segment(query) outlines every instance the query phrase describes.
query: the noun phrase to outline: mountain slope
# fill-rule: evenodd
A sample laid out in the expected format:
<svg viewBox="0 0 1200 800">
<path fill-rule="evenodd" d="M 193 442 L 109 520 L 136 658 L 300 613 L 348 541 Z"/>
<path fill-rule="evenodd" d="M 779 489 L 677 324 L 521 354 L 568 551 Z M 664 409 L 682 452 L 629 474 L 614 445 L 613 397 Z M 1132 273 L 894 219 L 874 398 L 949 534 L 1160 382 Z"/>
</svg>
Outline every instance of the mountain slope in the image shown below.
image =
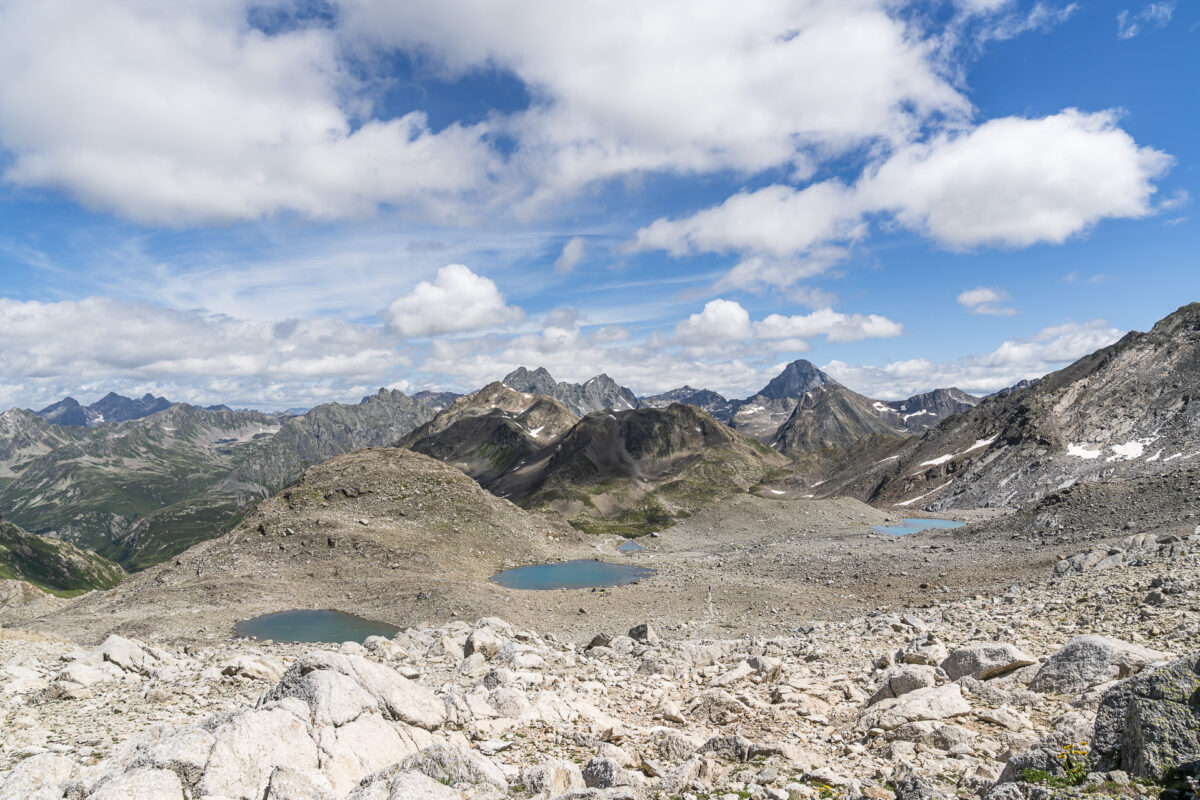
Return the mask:
<svg viewBox="0 0 1200 800">
<path fill-rule="evenodd" d="M 579 419 L 554 398 L 519 392 L 496 381 L 471 395 L 458 398 L 453 404 L 405 438 L 403 445 L 456 467 L 486 487 L 504 474 L 527 460 L 548 444 L 555 441 Z"/>
<path fill-rule="evenodd" d="M 927 393 L 919 394 L 902 401 L 890 401 L 885 404 L 900 415 L 903 424 L 906 429 L 913 432 L 920 432 L 936 426 L 946 418 L 970 409 L 979 404 L 982 398 L 967 394 L 956 388 L 938 388 Z"/>
<path fill-rule="evenodd" d="M 120 582 L 125 575 L 124 570 L 118 565 L 93 553 L 79 549 L 68 543 L 28 533 L 12 523 L 0 517 L 0 579 L 21 579 L 48 591 L 67 592 L 109 588 Z"/>
<path fill-rule="evenodd" d="M 883 442 L 896 443 L 906 438 L 907 434 L 902 418 L 890 407 L 854 392 L 839 384 L 829 383 L 812 389 L 802 396 L 793 413 L 771 440 L 771 446 L 783 454 L 796 458 L 818 458 L 861 446 L 865 441 L 877 438 Z"/>
<path fill-rule="evenodd" d="M 111 392 L 98 401 L 88 406 L 83 406 L 71 397 L 67 397 L 35 413 L 52 424 L 62 426 L 79 426 L 92 427 L 106 423 L 126 421 L 143 418 L 172 406 L 171 402 L 162 397 L 157 397 L 148 393 L 139 399 L 130 398 Z"/>
<path fill-rule="evenodd" d="M 1024 506 L 1075 483 L 1125 480 L 1191 466 L 1200 454 L 1200 326 L 1200 304 L 1190 304 L 1163 319 L 1148 333 L 1130 333 L 1118 342 L 1041 379 L 1026 388 L 992 396 L 905 446 L 892 461 L 838 477 L 843 490 L 879 504 L 951 508 Z"/>
<path fill-rule="evenodd" d="M 728 424 L 735 429 L 764 442 L 769 442 L 792 414 L 800 397 L 809 391 L 823 385 L 837 382 L 806 360 L 800 359 L 790 363 L 761 390 L 752 397 L 737 401 L 733 414 L 729 417 Z"/>
<path fill-rule="evenodd" d="M 552 508 L 567 516 L 574 526 L 586 531 L 637 534 L 661 529 L 711 503 L 735 493 L 746 491 L 772 474 L 787 467 L 787 460 L 755 440 L 731 430 L 703 411 L 679 403 L 666 408 L 590 414 L 519 470 L 505 474 L 491 489 L 529 508 Z"/>
<path fill-rule="evenodd" d="M 738 401 L 731 401 L 716 392 L 705 389 L 697 389 L 687 385 L 661 394 L 639 398 L 639 407 L 664 408 L 674 403 L 681 403 L 702 409 L 720 421 L 728 423 L 737 408 Z"/>
<path fill-rule="evenodd" d="M 10 477 L 0 487 L 0 511 L 30 532 L 48 534 L 95 551 L 130 568 L 142 568 L 174 555 L 192 544 L 220 533 L 252 503 L 295 480 L 305 467 L 359 447 L 393 443 L 433 415 L 431 410 L 398 392 L 382 391 L 357 405 L 326 404 L 303 416 L 284 419 L 252 411 L 209 411 L 180 403 L 146 418 L 88 429 L 56 427 L 24 411 L 0 415 L 0 454 L 8 453 L 7 470 Z"/>
<path fill-rule="evenodd" d="M 544 395 L 554 398 L 573 413 L 581 417 L 594 412 L 608 409 L 621 410 L 638 408 L 638 400 L 630 390 L 620 386 L 605 374 L 598 375 L 581 384 L 573 384 L 565 382 L 555 382 L 548 371 L 540 367 L 533 371 L 520 367 L 507 375 L 502 381 L 504 385 L 519 392 Z"/>
</svg>

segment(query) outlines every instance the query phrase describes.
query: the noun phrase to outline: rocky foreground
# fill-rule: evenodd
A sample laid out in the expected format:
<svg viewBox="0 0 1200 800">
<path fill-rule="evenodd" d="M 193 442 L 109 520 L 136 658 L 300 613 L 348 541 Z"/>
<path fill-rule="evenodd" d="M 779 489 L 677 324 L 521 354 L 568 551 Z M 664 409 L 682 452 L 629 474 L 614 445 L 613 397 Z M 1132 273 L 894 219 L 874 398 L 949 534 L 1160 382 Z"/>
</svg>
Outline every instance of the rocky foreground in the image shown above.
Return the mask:
<svg viewBox="0 0 1200 800">
<path fill-rule="evenodd" d="M 576 641 L 516 628 L 497 618 L 405 630 L 395 637 L 333 647 L 233 641 L 216 645 L 165 645 L 112 636 L 94 650 L 30 631 L 0 630 L 0 798 L 326 800 L 406 800 L 420 798 L 872 798 L 876 800 L 986 796 L 991 800 L 1085 795 L 1185 796 L 1200 754 L 1200 530 L 1188 541 L 1132 537 L 1103 557 L 1090 553 L 1066 559 L 1057 574 L 998 594 L 916 609 L 885 609 L 847 621 L 802 625 L 786 637 L 707 640 L 660 638 L 682 633 L 633 623 L 627 631 L 581 631 Z"/>
</svg>

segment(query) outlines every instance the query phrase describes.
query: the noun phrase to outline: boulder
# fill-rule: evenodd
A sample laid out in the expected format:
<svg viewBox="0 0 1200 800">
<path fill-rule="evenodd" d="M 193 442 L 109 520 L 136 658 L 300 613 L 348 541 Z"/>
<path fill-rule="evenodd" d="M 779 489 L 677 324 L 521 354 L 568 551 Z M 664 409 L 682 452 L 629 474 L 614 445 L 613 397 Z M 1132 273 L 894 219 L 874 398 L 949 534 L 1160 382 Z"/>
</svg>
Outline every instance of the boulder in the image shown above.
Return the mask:
<svg viewBox="0 0 1200 800">
<path fill-rule="evenodd" d="M 1095 685 L 1135 675 L 1151 664 L 1167 660 L 1170 655 L 1112 638 L 1094 635 L 1084 635 L 1073 638 L 1043 664 L 1030 684 L 1031 689 L 1038 692 L 1081 693 Z"/>
<path fill-rule="evenodd" d="M 476 630 L 467 638 L 463 650 L 465 658 L 478 653 L 486 659 L 493 657 L 501 648 L 503 641 L 491 628 L 484 627 Z"/>
<path fill-rule="evenodd" d="M 936 668 L 926 665 L 907 664 L 900 666 L 889 668 L 884 674 L 880 688 L 868 699 L 867 706 L 873 705 L 884 700 L 900 697 L 918 689 L 935 686 L 937 682 Z"/>
<path fill-rule="evenodd" d="M 521 773 L 520 783 L 524 785 L 526 792 L 537 794 L 541 793 L 550 797 L 585 788 L 584 778 L 580 768 L 570 761 L 555 759 L 526 770 Z"/>
<path fill-rule="evenodd" d="M 140 800 L 184 800 L 184 791 L 179 777 L 172 772 L 165 770 L 142 769 L 121 773 L 104 780 L 87 796 L 87 800 L 129 800 L 134 797 Z"/>
<path fill-rule="evenodd" d="M 635 641 L 647 644 L 657 643 L 660 639 L 655 630 L 651 627 L 649 623 L 641 623 L 630 628 L 628 632 L 628 636 Z"/>
<path fill-rule="evenodd" d="M 619 765 L 615 759 L 598 757 L 590 760 L 582 771 L 582 776 L 587 787 L 591 788 L 604 789 L 621 786 L 628 786 L 634 784 L 631 774 Z"/>
<path fill-rule="evenodd" d="M 317 714 L 347 721 L 368 708 L 376 707 L 388 718 L 428 730 L 435 730 L 444 723 L 446 716 L 445 704 L 431 691 L 403 677 L 392 668 L 369 661 L 359 656 L 328 652 L 313 652 L 303 656 L 292 665 L 279 683 L 265 695 L 262 702 L 276 701 L 288 697 L 298 697 Z"/>
<path fill-rule="evenodd" d="M 1111 689 L 1102 699 L 1096 716 L 1092 746 L 1092 758 L 1098 770 L 1122 770 L 1134 777 L 1161 781 L 1169 770 L 1200 761 L 1200 652 L 1136 676 Z"/>
<path fill-rule="evenodd" d="M 404 759 L 399 765 L 402 769 L 421 773 L 445 785 L 456 787 L 470 787 L 487 784 L 503 789 L 507 789 L 507 779 L 498 766 L 484 756 L 467 749 L 451 745 L 434 745 Z"/>
<path fill-rule="evenodd" d="M 307 772 L 318 772 L 319 762 L 317 746 L 309 734 L 307 723 L 281 707 L 234 713 L 225 718 L 218 717 L 208 722 L 214 741 L 204 772 L 197 785 L 195 794 L 220 796 L 232 798 L 257 798 L 263 796 L 273 771 L 281 765 Z"/>
<path fill-rule="evenodd" d="M 462 800 L 463 794 L 422 773 L 404 769 L 395 766 L 365 777 L 354 790 L 347 795 L 346 800 Z"/>
<path fill-rule="evenodd" d="M 921 688 L 896 699 L 883 701 L 866 713 L 859 725 L 868 729 L 876 727 L 886 730 L 893 730 L 909 723 L 920 721 L 934 721 L 966 715 L 971 712 L 971 706 L 963 697 L 958 684 L 946 684 L 942 686 Z"/>
<path fill-rule="evenodd" d="M 967 676 L 981 680 L 985 680 L 1005 674 L 1019 668 L 1034 664 L 1036 661 L 1013 645 L 1005 643 L 973 643 L 955 649 L 939 664 L 951 681 Z"/>
<path fill-rule="evenodd" d="M 260 655 L 240 654 L 228 660 L 220 666 L 221 673 L 226 676 L 239 676 L 271 683 L 277 683 L 285 673 L 282 665 L 272 659 Z"/>
<path fill-rule="evenodd" d="M 63 797 L 65 785 L 75 776 L 76 766 L 72 759 L 53 753 L 44 753 L 21 760 L 0 782 L 0 800 L 59 800 Z"/>
<path fill-rule="evenodd" d="M 280 766 L 273 771 L 270 778 L 264 800 L 334 800 L 336 796 L 332 785 L 323 776 L 306 773 L 290 767 Z"/>
</svg>

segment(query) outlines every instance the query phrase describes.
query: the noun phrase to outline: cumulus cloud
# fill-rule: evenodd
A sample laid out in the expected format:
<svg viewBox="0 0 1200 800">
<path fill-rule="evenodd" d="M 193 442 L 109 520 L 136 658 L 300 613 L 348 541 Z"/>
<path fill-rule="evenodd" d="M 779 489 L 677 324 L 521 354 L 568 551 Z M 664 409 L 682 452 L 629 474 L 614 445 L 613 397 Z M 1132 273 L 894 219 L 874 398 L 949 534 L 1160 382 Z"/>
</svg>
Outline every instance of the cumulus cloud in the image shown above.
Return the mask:
<svg viewBox="0 0 1200 800">
<path fill-rule="evenodd" d="M 486 183 L 495 158 L 484 139 L 487 125 L 451 125 L 435 133 L 419 109 L 395 118 L 356 121 L 367 99 L 342 66 L 338 32 L 313 26 L 265 34 L 246 25 L 247 3 L 236 0 L 159 4 L 128 0 L 105 0 L 81 5 L 63 0 L 0 4 L 0 140 L 11 155 L 3 177 L 16 185 L 62 189 L 89 206 L 148 223 L 186 224 L 251 220 L 285 210 L 321 220 L 366 214 L 383 204 L 419 207 L 435 217 Z"/>
<path fill-rule="evenodd" d="M 714 299 L 706 304 L 702 311 L 691 315 L 676 326 L 675 339 L 684 344 L 709 344 L 726 342 L 748 338 L 752 332 L 749 314 L 739 303 L 723 299 Z"/>
<path fill-rule="evenodd" d="M 970 103 L 933 68 L 919 30 L 889 15 L 890 4 L 877 0 L 808 0 L 792 3 L 750 0 L 733 8 L 720 0 L 669 0 L 652 4 L 631 0 L 594 0 L 552 5 L 529 0 L 499 4 L 485 0 L 419 3 L 360 0 L 346 8 L 344 33 L 374 42 L 378 48 L 419 48 L 452 77 L 480 67 L 509 69 L 536 92 L 532 106 L 508 120 L 519 142 L 518 165 L 537 180 L 539 194 L 550 196 L 593 181 L 632 172 L 666 170 L 690 173 L 726 168 L 750 171 L 789 164 L 804 173 L 811 170 L 806 150 L 841 152 L 869 140 L 905 141 L 932 115 L 962 116 Z"/>
<path fill-rule="evenodd" d="M 892 338 L 903 334 L 903 325 L 880 315 L 848 314 L 840 313 L 826 307 L 805 315 L 786 316 L 778 314 L 772 314 L 755 324 L 755 335 L 762 339 L 807 339 L 819 335 L 825 335 L 830 343 L 854 342 L 870 338 Z"/>
<path fill-rule="evenodd" d="M 525 314 L 520 308 L 509 306 L 493 280 L 477 275 L 464 265 L 453 264 L 440 268 L 434 282 L 422 281 L 408 294 L 394 300 L 381 315 L 390 327 L 407 337 L 423 337 L 503 328 L 522 320 Z"/>
<path fill-rule="evenodd" d="M 1119 339 L 1123 333 L 1101 319 L 1085 323 L 1070 323 L 1046 328 L 1030 337 L 1005 341 L 993 352 L 970 356 L 954 361 L 937 362 L 923 358 L 895 361 L 883 366 L 858 366 L 834 360 L 821 368 L 854 390 L 872 397 L 887 399 L 900 399 L 938 387 L 955 386 L 970 393 L 987 394 L 1012 385 L 1024 379 L 1033 379 L 1066 366 L 1082 357 Z"/>
<path fill-rule="evenodd" d="M 957 296 L 957 302 L 965 308 L 969 313 L 997 316 L 1012 316 L 1020 313 L 1017 309 L 1003 305 L 1012 299 L 1007 291 L 1000 288 L 979 287 L 974 289 L 964 291 Z"/>
<path fill-rule="evenodd" d="M 1139 11 L 1135 13 L 1128 10 L 1121 11 L 1117 16 L 1118 28 L 1118 39 L 1131 39 L 1139 35 L 1146 26 L 1161 28 L 1169 24 L 1173 16 L 1175 2 L 1154 2 L 1146 5 Z"/>
<path fill-rule="evenodd" d="M 700 252 L 739 252 L 745 256 L 724 280 L 731 285 L 786 285 L 828 269 L 867 233 L 866 215 L 883 214 L 953 250 L 985 246 L 1026 247 L 1039 243 L 1061 243 L 1106 218 L 1141 218 L 1153 213 L 1154 180 L 1169 168 L 1173 159 L 1160 151 L 1139 145 L 1117 125 L 1113 112 L 1086 113 L 1071 109 L 1040 119 L 1000 118 L 959 133 L 936 135 L 930 142 L 905 145 L 866 171 L 853 187 L 831 180 L 799 189 L 782 185 L 736 194 L 719 205 L 680 219 L 662 218 L 640 229 L 626 246 L 632 251 L 664 250 L 677 257 Z"/>
<path fill-rule="evenodd" d="M 903 326 L 883 316 L 872 314 L 844 314 L 825 307 L 805 315 L 790 315 L 772 314 L 752 324 L 749 313 L 737 302 L 724 299 L 716 299 L 707 303 L 702 311 L 692 315 L 677 325 L 673 341 L 687 345 L 725 344 L 750 339 L 772 341 L 776 350 L 805 352 L 809 349 L 808 339 L 824 335 L 830 343 L 854 342 L 870 338 L 892 338 L 902 334 Z"/>
<path fill-rule="evenodd" d="M 274 397 L 288 404 L 336 397 L 342 399 L 389 380 L 398 370 L 410 368 L 411 362 L 396 350 L 396 342 L 384 329 L 319 318 L 276 322 L 256 322 L 199 312 L 179 311 L 93 296 L 79 301 L 41 302 L 0 298 L 0 385 L 0 397 L 53 400 L 66 393 L 102 393 L 119 388 L 165 392 L 172 399 L 217 402 L 269 402 Z"/>
<path fill-rule="evenodd" d="M 939 135 L 931 143 L 904 147 L 867 176 L 859 188 L 868 208 L 891 211 L 902 225 L 927 235 L 948 248 L 971 248 L 981 246 L 1025 247 L 1038 243 L 1060 243 L 1106 218 L 1140 218 L 1152 213 L 1153 180 L 1167 171 L 1173 160 L 1161 151 L 1137 145 L 1130 135 L 1118 127 L 1113 112 L 1086 113 L 1070 109 L 1041 119 L 1005 118 L 992 120 L 962 135 Z"/>
<path fill-rule="evenodd" d="M 555 264 L 555 271 L 559 274 L 570 274 L 586 255 L 586 241 L 583 237 L 577 236 L 568 240 Z"/>
</svg>

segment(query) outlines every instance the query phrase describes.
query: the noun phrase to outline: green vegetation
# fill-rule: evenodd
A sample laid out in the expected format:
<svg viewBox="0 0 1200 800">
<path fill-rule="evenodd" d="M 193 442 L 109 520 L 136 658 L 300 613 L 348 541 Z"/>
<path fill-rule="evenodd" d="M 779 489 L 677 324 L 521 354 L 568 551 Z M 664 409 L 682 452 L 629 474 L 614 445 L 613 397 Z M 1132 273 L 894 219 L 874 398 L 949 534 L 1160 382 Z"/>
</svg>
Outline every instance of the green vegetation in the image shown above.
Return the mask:
<svg viewBox="0 0 1200 800">
<path fill-rule="evenodd" d="M 81 550 L 68 543 L 28 533 L 8 521 L 0 519 L 0 578 L 24 580 L 44 590 L 63 596 L 70 596 L 94 589 L 111 588 L 125 577 L 125 571 L 118 565 L 96 554 Z"/>
<path fill-rule="evenodd" d="M 1091 765 L 1087 742 L 1065 745 L 1056 756 L 1065 772 L 1065 777 L 1054 776 L 1046 770 L 1027 768 L 1022 771 L 1021 777 L 1024 782 L 1053 787 L 1075 787 L 1083 784 L 1091 770 Z"/>
</svg>

